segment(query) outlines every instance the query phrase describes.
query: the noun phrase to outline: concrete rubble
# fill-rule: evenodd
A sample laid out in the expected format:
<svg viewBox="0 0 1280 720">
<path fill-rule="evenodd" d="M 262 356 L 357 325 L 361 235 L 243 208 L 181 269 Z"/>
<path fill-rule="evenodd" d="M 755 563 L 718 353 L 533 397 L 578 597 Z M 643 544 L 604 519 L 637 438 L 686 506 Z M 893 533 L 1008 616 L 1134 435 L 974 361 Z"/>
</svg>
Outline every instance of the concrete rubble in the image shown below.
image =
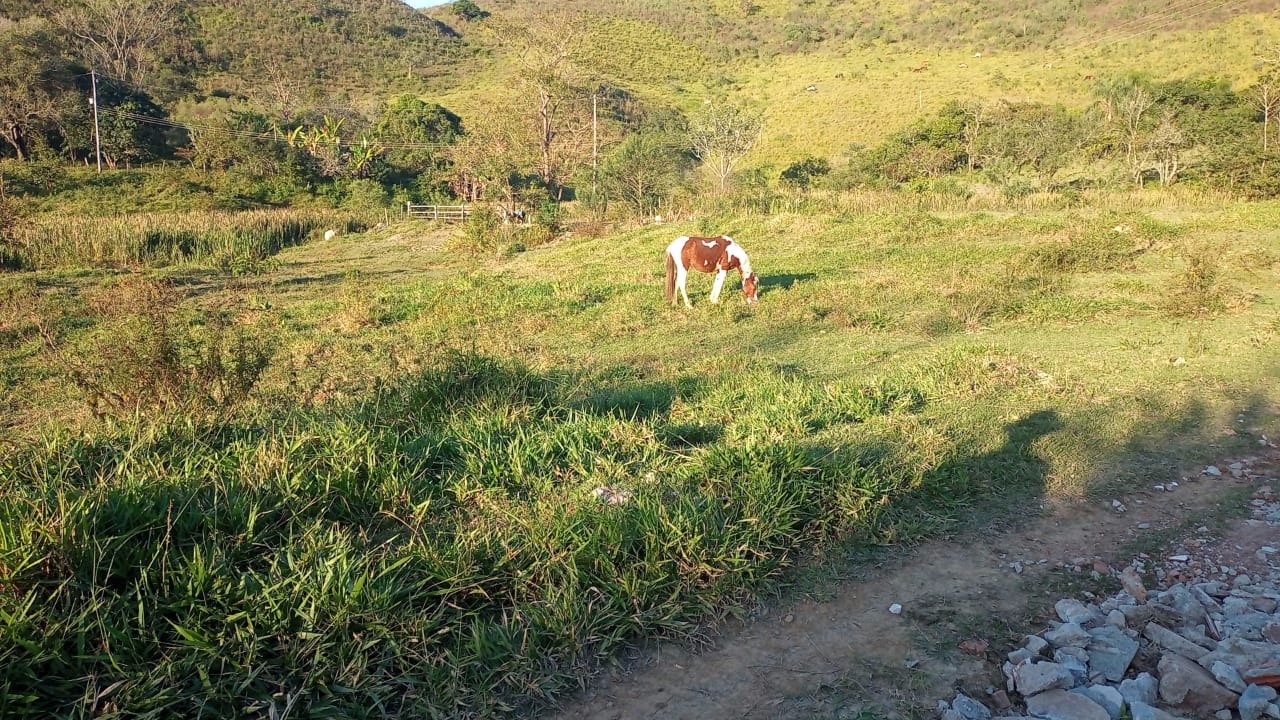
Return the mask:
<svg viewBox="0 0 1280 720">
<path fill-rule="evenodd" d="M 1231 564 L 1206 539 L 1191 538 L 1160 559 L 1142 556 L 1123 569 L 1110 568 L 1099 560 L 1093 570 L 1106 569 L 1123 589 L 1109 599 L 1086 594 L 1088 601 L 1068 597 L 1055 603 L 1056 618 L 1042 633 L 1027 636 L 1019 647 L 1010 649 L 1002 666 L 1007 683 L 997 703 L 989 698 L 960 697 L 940 708 L 942 720 L 986 720 L 990 718 L 1040 718 L 1044 720 L 1157 720 L 1169 718 L 1231 720 L 1280 719 L 1280 550 L 1266 545 L 1255 553 L 1263 572 Z M 1268 483 L 1257 487 L 1250 502 L 1252 517 L 1244 522 L 1275 529 L 1280 546 L 1280 497 Z M 1205 480 L 1251 479 L 1251 457 L 1220 467 L 1207 466 L 1201 475 Z"/>
</svg>

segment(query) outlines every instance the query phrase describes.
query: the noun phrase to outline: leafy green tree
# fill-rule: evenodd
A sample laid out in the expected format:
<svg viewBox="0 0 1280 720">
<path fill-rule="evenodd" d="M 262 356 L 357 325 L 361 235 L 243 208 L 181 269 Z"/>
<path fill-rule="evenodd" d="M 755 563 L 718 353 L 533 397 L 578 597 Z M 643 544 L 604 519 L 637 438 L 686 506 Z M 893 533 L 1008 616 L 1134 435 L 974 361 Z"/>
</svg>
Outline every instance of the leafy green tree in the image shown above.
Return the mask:
<svg viewBox="0 0 1280 720">
<path fill-rule="evenodd" d="M 460 18 L 467 21 L 477 21 L 489 16 L 490 13 L 482 9 L 472 0 L 457 0 L 452 5 L 452 10 L 455 15 Z"/>
<path fill-rule="evenodd" d="M 60 120 L 60 98 L 70 85 L 69 73 L 51 29 L 43 20 L 33 18 L 16 23 L 0 25 L 0 135 L 19 160 L 28 158 L 34 142 L 44 142 L 41 136 L 56 126 Z"/>
<path fill-rule="evenodd" d="M 1036 174 L 1042 183 L 1048 183 L 1056 172 L 1069 162 L 1083 143 L 1085 122 L 1080 116 L 1059 105 L 1053 106 L 1040 103 L 1029 102 L 1025 103 L 1002 103 L 993 113 L 985 140 L 978 145 L 984 163 L 1003 162 L 1018 170 L 1027 170 Z"/>
<path fill-rule="evenodd" d="M 224 171 L 236 168 L 251 176 L 265 176 L 288 172 L 291 162 L 289 145 L 283 143 L 267 116 L 251 111 L 231 110 L 223 120 L 210 129 L 193 132 L 191 136 L 192 164 L 206 171 Z"/>
<path fill-rule="evenodd" d="M 642 132 L 628 137 L 606 157 L 600 168 L 600 178 L 608 196 L 618 198 L 640 215 L 645 216 L 653 214 L 661 202 L 669 197 L 682 178 L 684 159 L 678 147 L 673 145 L 664 134 Z"/>
<path fill-rule="evenodd" d="M 99 117 L 99 128 L 103 158 L 109 167 L 128 166 L 167 156 L 172 152 L 166 133 L 167 112 L 146 93 L 124 84 L 108 81 L 98 83 Z"/>
<path fill-rule="evenodd" d="M 454 113 L 435 103 L 430 103 L 412 95 L 401 95 L 390 102 L 374 129 L 374 136 L 387 148 L 384 156 L 387 163 L 400 172 L 416 176 L 427 174 L 434 177 L 446 173 L 448 164 L 444 150 L 462 134 L 461 119 Z"/>
<path fill-rule="evenodd" d="M 694 153 L 710 171 L 716 180 L 718 191 L 722 193 L 727 189 L 729 178 L 738 164 L 753 147 L 758 140 L 763 128 L 763 119 L 757 114 L 731 104 L 709 104 L 690 119 L 689 134 L 691 146 Z"/>
<path fill-rule="evenodd" d="M 873 185 L 894 185 L 922 178 L 933 177 L 955 170 L 963 164 L 966 153 L 964 134 L 966 116 L 958 104 L 948 104 L 935 117 L 922 120 L 908 128 L 893 134 L 878 146 L 868 151 L 859 153 L 852 160 L 853 167 L 848 171 L 852 176 Z"/>
</svg>

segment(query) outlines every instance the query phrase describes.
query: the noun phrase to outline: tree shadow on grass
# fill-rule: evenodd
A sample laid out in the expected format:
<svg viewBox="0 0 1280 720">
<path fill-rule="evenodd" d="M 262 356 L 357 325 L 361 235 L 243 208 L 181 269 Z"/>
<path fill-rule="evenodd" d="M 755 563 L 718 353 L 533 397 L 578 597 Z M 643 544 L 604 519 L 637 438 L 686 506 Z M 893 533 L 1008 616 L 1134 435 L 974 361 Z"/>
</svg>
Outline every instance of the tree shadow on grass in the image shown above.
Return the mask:
<svg viewBox="0 0 1280 720">
<path fill-rule="evenodd" d="M 763 295 L 778 289 L 789 290 L 798 282 L 805 282 L 813 280 L 819 277 L 814 273 L 808 272 L 804 273 L 786 273 L 770 275 L 760 275 L 759 294 Z"/>
</svg>

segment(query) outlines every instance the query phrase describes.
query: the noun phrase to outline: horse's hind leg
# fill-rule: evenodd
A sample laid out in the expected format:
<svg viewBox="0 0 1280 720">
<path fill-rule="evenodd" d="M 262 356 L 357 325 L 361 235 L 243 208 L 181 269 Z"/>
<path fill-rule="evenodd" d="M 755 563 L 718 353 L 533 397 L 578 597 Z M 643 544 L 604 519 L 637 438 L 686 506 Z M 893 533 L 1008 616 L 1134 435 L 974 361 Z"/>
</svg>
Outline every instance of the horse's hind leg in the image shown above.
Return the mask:
<svg viewBox="0 0 1280 720">
<path fill-rule="evenodd" d="M 710 297 L 710 300 L 713 304 L 718 303 L 720 294 L 728 272 L 720 269 L 717 273 L 714 279 L 713 286 Z"/>
<path fill-rule="evenodd" d="M 688 273 L 687 269 L 677 266 L 677 272 L 676 285 L 687 309 L 693 307 L 687 293 L 687 283 Z"/>
</svg>

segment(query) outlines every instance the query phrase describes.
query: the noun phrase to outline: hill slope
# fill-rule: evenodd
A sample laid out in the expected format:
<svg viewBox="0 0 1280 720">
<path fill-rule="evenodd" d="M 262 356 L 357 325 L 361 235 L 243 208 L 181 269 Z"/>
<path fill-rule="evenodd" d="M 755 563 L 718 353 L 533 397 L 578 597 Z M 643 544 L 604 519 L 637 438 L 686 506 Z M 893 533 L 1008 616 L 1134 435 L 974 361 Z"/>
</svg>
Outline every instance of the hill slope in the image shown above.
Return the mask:
<svg viewBox="0 0 1280 720">
<path fill-rule="evenodd" d="M 1000 98 L 1080 105 L 1089 103 L 1098 79 L 1136 71 L 1165 79 L 1214 76 L 1241 88 L 1255 81 L 1263 65 L 1258 60 L 1280 37 L 1280 14 L 1268 3 L 1250 1 L 1226 4 L 1180 0 L 1171 4 L 1095 2 L 1074 3 L 874 2 L 855 0 L 797 4 L 771 1 L 706 0 L 692 3 L 585 0 L 502 0 L 484 4 L 494 19 L 457 26 L 465 41 L 488 52 L 476 73 L 441 99 L 461 112 L 487 106 L 510 85 L 511 60 L 488 27 L 499 23 L 534 24 L 543 13 L 566 12 L 586 18 L 581 63 L 602 77 L 653 101 L 692 110 L 709 100 L 725 100 L 754 107 L 766 117 L 764 136 L 752 159 L 758 163 L 784 163 L 812 153 L 836 158 L 852 144 L 870 145 L 951 100 Z M 446 6 L 431 13 L 447 22 L 452 16 Z"/>
</svg>

